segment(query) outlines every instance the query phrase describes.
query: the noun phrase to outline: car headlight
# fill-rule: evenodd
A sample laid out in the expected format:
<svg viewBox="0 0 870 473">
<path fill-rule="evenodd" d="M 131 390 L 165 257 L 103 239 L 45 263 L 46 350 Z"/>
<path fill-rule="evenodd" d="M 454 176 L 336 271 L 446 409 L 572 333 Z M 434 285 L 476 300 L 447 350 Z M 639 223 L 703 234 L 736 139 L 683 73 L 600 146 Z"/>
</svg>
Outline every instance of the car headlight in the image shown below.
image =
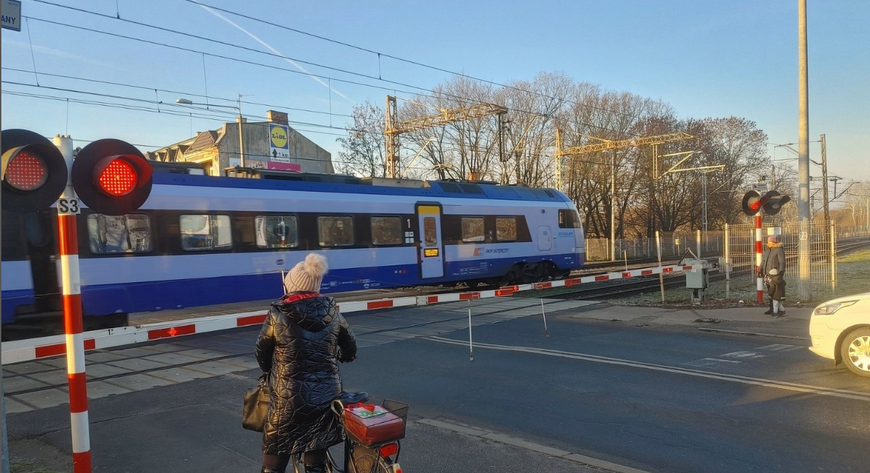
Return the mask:
<svg viewBox="0 0 870 473">
<path fill-rule="evenodd" d="M 853 300 L 851 301 L 846 301 L 830 304 L 822 305 L 818 307 L 814 310 L 813 315 L 831 315 L 838 311 L 839 309 L 853 305 L 859 301 Z"/>
</svg>

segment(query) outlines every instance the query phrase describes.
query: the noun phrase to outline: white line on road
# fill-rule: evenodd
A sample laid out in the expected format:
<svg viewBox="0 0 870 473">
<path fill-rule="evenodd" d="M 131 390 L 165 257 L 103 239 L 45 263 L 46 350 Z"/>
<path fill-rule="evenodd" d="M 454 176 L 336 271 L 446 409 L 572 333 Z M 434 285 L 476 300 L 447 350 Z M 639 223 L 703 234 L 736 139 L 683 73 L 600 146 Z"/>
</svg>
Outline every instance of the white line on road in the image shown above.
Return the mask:
<svg viewBox="0 0 870 473">
<path fill-rule="evenodd" d="M 587 354 L 540 348 L 482 343 L 478 342 L 474 344 L 475 348 L 528 353 L 573 359 L 659 371 L 731 382 L 820 395 L 870 402 L 870 393 L 866 393 L 766 379 L 736 375 L 718 373 L 679 367 Z M 423 338 L 435 342 L 464 346 L 468 346 L 466 341 L 456 340 L 434 336 Z"/>
</svg>

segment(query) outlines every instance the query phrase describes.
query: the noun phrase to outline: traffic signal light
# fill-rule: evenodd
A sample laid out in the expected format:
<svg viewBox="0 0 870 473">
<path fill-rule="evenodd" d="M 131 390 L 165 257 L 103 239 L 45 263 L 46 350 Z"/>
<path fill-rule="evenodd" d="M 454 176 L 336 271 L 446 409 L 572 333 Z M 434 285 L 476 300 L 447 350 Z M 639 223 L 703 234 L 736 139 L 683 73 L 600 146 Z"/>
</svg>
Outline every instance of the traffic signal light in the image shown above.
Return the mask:
<svg viewBox="0 0 870 473">
<path fill-rule="evenodd" d="M 131 144 L 117 139 L 100 139 L 89 144 L 80 150 L 73 163 L 71 176 L 78 198 L 94 211 L 106 215 L 121 215 L 135 211 L 148 199 L 152 186 L 152 169 L 144 155 Z"/>
<path fill-rule="evenodd" d="M 745 193 L 742 203 L 742 208 L 745 214 L 752 216 L 755 215 L 763 208 L 768 215 L 773 215 L 779 212 L 782 205 L 792 200 L 789 196 L 781 194 L 775 190 L 767 192 L 762 196 L 757 192 L 752 190 Z"/>
<path fill-rule="evenodd" d="M 2 196 L 2 207 L 7 210 L 23 213 L 49 208 L 62 194 L 67 183 L 68 174 L 66 164 L 62 154 L 51 141 L 39 134 L 27 130 L 12 129 L 2 131 Z"/>
<path fill-rule="evenodd" d="M 753 190 L 747 192 L 744 196 L 742 203 L 742 208 L 745 213 L 750 216 L 755 215 L 759 211 L 761 207 L 761 203 L 760 201 L 761 197 L 759 193 Z"/>
</svg>

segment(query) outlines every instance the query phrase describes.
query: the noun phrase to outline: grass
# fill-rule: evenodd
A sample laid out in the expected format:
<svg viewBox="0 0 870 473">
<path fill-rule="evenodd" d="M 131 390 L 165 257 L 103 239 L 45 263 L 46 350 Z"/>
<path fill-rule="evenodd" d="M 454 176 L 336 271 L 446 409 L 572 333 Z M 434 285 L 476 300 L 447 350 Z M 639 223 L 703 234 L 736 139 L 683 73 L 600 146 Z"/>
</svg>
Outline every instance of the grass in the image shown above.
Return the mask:
<svg viewBox="0 0 870 473">
<path fill-rule="evenodd" d="M 42 467 L 34 463 L 28 462 L 12 462 L 10 466 L 10 473 L 58 473 L 56 470 L 48 469 Z"/>
<path fill-rule="evenodd" d="M 813 306 L 833 298 L 866 292 L 870 291 L 870 250 L 859 252 L 840 258 L 837 263 L 836 289 L 830 282 L 821 283 L 816 282 L 811 285 L 811 298 L 805 301 L 801 301 L 802 305 L 808 305 Z M 731 281 L 730 294 L 726 294 L 724 280 L 711 283 L 706 292 L 705 296 L 709 301 L 736 302 L 742 300 L 749 304 L 757 300 L 756 281 L 745 276 Z M 798 275 L 794 274 L 786 275 L 786 305 L 798 305 Z M 691 298 L 691 290 L 687 289 L 670 290 L 666 295 L 666 302 L 683 302 Z M 651 302 L 661 302 L 660 294 L 645 296 Z"/>
<path fill-rule="evenodd" d="M 786 302 L 787 306 L 802 305 L 814 306 L 830 299 L 870 291 L 870 249 L 839 258 L 837 267 L 836 289 L 832 288 L 830 282 L 813 284 L 811 290 L 811 299 L 799 303 L 797 298 L 798 288 L 798 275 L 787 275 Z M 739 306 L 740 301 L 753 305 L 757 299 L 756 280 L 747 276 L 731 280 L 730 290 L 726 292 L 725 280 L 712 282 L 705 292 L 705 301 L 700 305 L 713 307 L 720 306 Z M 636 305 L 662 305 L 661 293 L 656 289 L 648 293 L 608 301 L 615 304 Z M 685 304 L 691 302 L 692 290 L 683 287 L 666 289 L 664 305 Z M 571 291 L 567 287 L 545 291 L 544 295 Z"/>
</svg>

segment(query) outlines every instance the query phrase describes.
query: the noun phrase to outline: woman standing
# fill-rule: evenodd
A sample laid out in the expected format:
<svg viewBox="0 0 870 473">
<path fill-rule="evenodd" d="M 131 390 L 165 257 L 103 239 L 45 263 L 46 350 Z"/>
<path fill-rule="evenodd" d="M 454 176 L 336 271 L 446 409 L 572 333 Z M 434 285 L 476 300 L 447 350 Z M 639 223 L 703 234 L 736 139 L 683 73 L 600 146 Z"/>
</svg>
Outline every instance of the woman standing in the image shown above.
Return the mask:
<svg viewBox="0 0 870 473">
<path fill-rule="evenodd" d="M 303 453 L 306 473 L 326 473 L 326 449 L 344 440 L 340 422 L 330 408 L 331 402 L 339 396 L 342 390 L 338 362 L 353 361 L 357 349 L 354 336 L 345 319 L 339 312 L 335 300 L 318 293 L 322 280 L 328 269 L 326 258 L 319 254 L 311 253 L 288 273 L 284 280 L 286 295 L 279 301 L 272 303 L 256 343 L 256 358 L 262 370 L 268 373 L 271 392 L 263 439 L 264 456 L 262 473 L 283 473 L 293 454 Z"/>
</svg>

